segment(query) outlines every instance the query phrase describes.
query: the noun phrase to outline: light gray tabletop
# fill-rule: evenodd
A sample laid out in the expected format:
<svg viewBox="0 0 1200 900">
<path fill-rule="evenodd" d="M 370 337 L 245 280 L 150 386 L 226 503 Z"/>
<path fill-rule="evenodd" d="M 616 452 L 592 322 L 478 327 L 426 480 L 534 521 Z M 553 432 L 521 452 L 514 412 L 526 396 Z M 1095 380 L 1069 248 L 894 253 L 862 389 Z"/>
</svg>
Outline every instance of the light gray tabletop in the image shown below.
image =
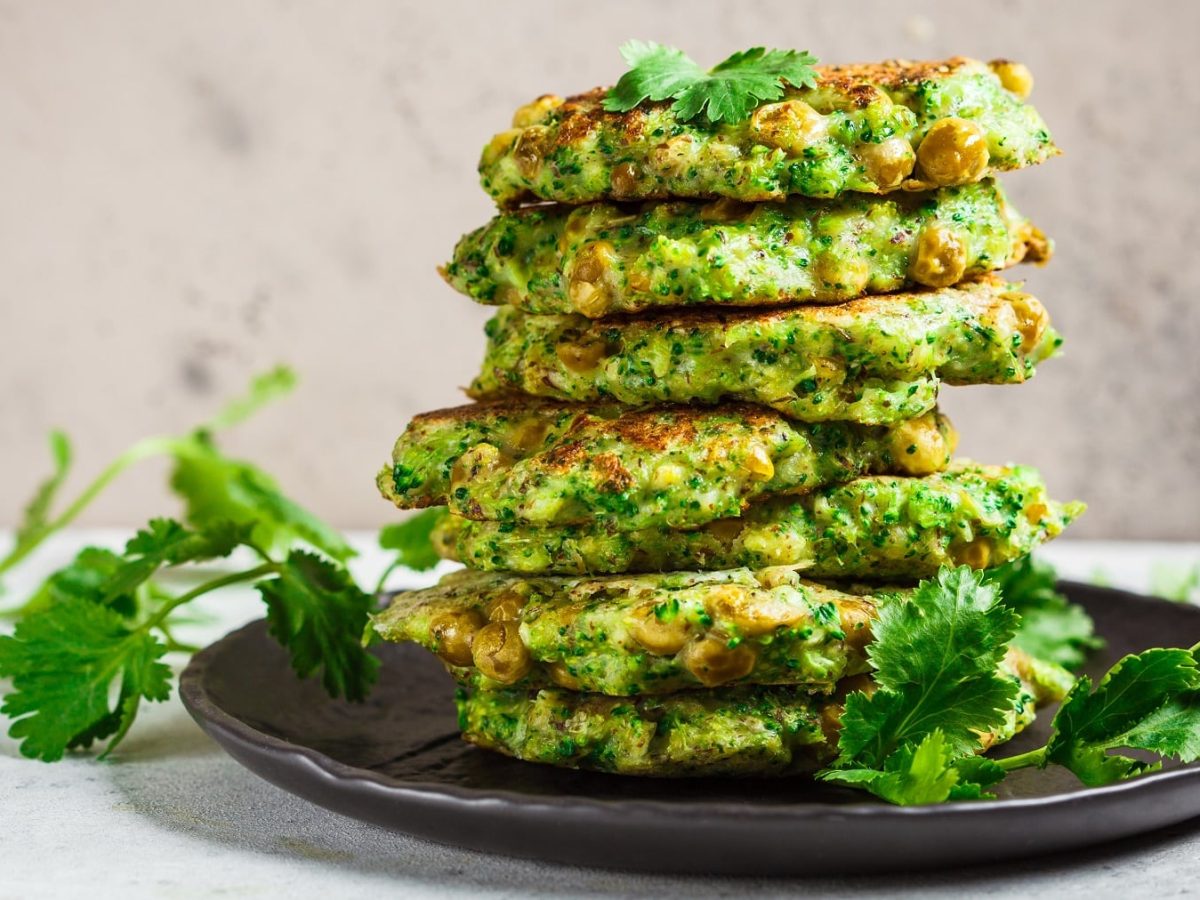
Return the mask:
<svg viewBox="0 0 1200 900">
<path fill-rule="evenodd" d="M 890 876 L 772 880 L 662 877 L 560 867 L 464 851 L 396 834 L 327 812 L 258 779 L 222 753 L 200 730 L 175 699 L 147 707 L 120 751 L 104 763 L 84 756 L 49 765 L 20 759 L 10 738 L 0 739 L 0 897 L 260 897 L 377 897 L 384 893 L 409 897 L 614 895 L 711 897 L 756 895 L 1014 897 L 1187 896 L 1200 881 L 1200 820 L 1116 845 L 1058 857 L 990 867 Z M 1200 561 L 1200 545 L 1126 544 L 1061 541 L 1046 552 L 1065 577 L 1094 578 L 1137 589 L 1170 580 Z M 243 594 L 211 600 L 205 610 L 212 618 L 196 627 L 194 636 L 214 637 L 260 614 L 253 597 Z M 43 570 L 66 558 L 83 541 L 113 542 L 115 533 L 76 533 L 54 543 L 38 562 Z M 379 558 L 367 550 L 359 562 L 365 573 L 379 566 Z M 15 595 L 36 576 L 32 572 L 10 586 Z"/>
</svg>

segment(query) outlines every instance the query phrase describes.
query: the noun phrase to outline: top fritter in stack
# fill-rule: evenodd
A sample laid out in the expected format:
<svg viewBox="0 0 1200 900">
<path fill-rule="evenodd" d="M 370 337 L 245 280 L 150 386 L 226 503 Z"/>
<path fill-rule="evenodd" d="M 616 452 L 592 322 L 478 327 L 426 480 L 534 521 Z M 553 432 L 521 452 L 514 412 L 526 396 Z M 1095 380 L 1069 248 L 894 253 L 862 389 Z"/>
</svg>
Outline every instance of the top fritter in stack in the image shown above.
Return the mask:
<svg viewBox="0 0 1200 900">
<path fill-rule="evenodd" d="M 946 565 L 993 566 L 1019 558 L 1061 531 L 1080 508 L 1050 501 L 1035 470 L 954 460 L 955 433 L 935 407 L 940 384 L 1020 384 L 1061 344 L 1040 302 L 995 273 L 1021 261 L 1046 261 L 1050 243 L 1008 203 L 992 174 L 1038 163 L 1058 153 L 1038 112 L 1023 102 L 1032 83 L 1024 66 L 959 60 L 819 68 L 816 88 L 792 89 L 739 124 L 681 122 L 667 103 L 648 103 L 623 114 L 603 111 L 601 90 L 564 101 L 548 95 L 523 108 L 482 153 L 481 182 L 505 212 L 461 240 L 443 274 L 457 290 L 500 309 L 487 326 L 487 357 L 468 394 L 480 403 L 418 416 L 398 441 L 379 488 L 400 507 L 448 506 L 438 538 L 443 553 L 468 565 L 429 590 L 402 594 L 374 623 L 384 638 L 419 642 L 442 657 L 461 683 L 459 719 L 468 740 L 532 761 L 639 774 L 766 773 L 806 769 L 828 758 L 842 694 L 866 678 L 870 622 L 880 603 L 902 602 L 908 586 Z M 1017 653 L 1005 665 L 1026 686 L 1000 741 L 1028 722 L 1035 702 L 1053 694 L 1054 673 Z"/>
</svg>

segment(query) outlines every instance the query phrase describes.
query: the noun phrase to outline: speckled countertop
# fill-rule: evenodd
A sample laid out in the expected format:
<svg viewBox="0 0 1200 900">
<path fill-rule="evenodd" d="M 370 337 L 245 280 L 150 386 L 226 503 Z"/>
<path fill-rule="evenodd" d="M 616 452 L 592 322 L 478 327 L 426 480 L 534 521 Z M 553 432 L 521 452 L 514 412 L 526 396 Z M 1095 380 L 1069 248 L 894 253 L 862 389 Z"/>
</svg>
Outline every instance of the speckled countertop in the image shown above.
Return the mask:
<svg viewBox="0 0 1200 900">
<path fill-rule="evenodd" d="M 221 752 L 175 700 L 148 706 L 115 759 L 105 763 L 82 757 L 47 766 L 19 758 L 12 740 L 0 738 L 0 783 L 4 806 L 0 821 L 0 898 L 273 897 L 377 898 L 383 893 L 408 897 L 625 896 L 743 897 L 780 895 L 1088 898 L 1189 895 L 1200 882 L 1200 820 L 1122 843 L 1041 860 L 959 870 L 885 876 L 781 880 L 661 877 L 553 866 L 459 850 L 404 836 L 327 812 L 258 779 Z M 1200 545 L 1060 541 L 1045 552 L 1065 578 L 1101 578 L 1115 586 L 1143 589 L 1200 563 Z M 260 614 L 254 596 L 234 592 L 208 600 L 211 617 L 191 636 L 208 641 Z M 17 595 L 43 571 L 67 559 L 82 542 L 118 542 L 120 532 L 77 532 L 52 541 L 11 589 Z M 360 535 L 362 575 L 378 569 L 380 561 Z"/>
</svg>

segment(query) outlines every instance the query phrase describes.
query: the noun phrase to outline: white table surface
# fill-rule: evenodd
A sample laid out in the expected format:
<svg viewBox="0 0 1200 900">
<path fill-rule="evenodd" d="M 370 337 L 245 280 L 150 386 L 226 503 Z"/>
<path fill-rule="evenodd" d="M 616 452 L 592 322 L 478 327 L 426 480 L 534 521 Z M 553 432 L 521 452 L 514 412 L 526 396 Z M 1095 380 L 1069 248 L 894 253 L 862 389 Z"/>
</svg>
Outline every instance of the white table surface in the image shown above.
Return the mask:
<svg viewBox="0 0 1200 900">
<path fill-rule="evenodd" d="M 57 897 L 243 897 L 336 898 L 587 895 L 719 897 L 759 895 L 1001 897 L 1188 896 L 1200 883 L 1200 820 L 1114 846 L 1000 866 L 918 874 L 783 881 L 653 876 L 571 868 L 468 852 L 393 833 L 328 812 L 258 779 L 225 755 L 198 729 L 174 696 L 168 703 L 146 705 L 128 739 L 109 762 L 80 756 L 50 765 L 22 759 L 10 738 L 0 738 L 0 896 L 4 898 Z M 1064 576 L 1142 590 L 1200 563 L 1200 545 L 1059 541 L 1044 552 Z M 68 559 L 83 542 L 119 545 L 126 535 L 119 532 L 79 531 L 54 539 L 9 584 L 8 600 L 18 598 L 46 572 Z M 204 601 L 211 619 L 180 636 L 204 643 L 262 614 L 254 593 L 232 591 Z M 364 534 L 355 543 L 364 550 L 355 567 L 367 584 L 382 562 Z"/>
</svg>

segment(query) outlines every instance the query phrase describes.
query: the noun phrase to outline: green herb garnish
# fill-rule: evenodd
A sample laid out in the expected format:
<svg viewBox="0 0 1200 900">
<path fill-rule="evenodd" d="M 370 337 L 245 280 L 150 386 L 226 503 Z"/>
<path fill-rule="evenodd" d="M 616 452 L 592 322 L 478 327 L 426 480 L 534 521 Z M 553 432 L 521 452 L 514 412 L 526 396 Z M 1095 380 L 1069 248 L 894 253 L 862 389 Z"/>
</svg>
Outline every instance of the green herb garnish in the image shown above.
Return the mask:
<svg viewBox="0 0 1200 900">
<path fill-rule="evenodd" d="M 1020 600 L 1003 602 L 993 578 L 962 569 L 941 571 L 936 579 L 921 583 L 911 602 L 883 609 L 869 653 L 879 688 L 871 695 L 856 691 L 847 697 L 837 761 L 817 775 L 823 780 L 867 790 L 890 802 L 905 805 L 990 797 L 986 789 L 1015 769 L 1054 764 L 1068 768 L 1087 786 L 1108 784 L 1159 768 L 1162 762 L 1134 760 L 1115 752 L 1125 747 L 1188 763 L 1200 757 L 1200 675 L 1196 658 L 1200 645 L 1189 650 L 1156 648 L 1122 658 L 1094 687 L 1088 677 L 1078 678 L 1052 721 L 1052 735 L 1046 746 L 1015 756 L 993 759 L 976 755 L 978 736 L 997 727 L 1017 687 L 994 668 L 1018 631 Z"/>
<path fill-rule="evenodd" d="M 68 525 L 119 473 L 143 458 L 166 455 L 173 462 L 170 484 L 184 506 L 184 521 L 158 517 L 135 534 L 120 551 L 85 547 L 70 564 L 49 576 L 25 603 L 9 613 L 18 619 L 11 635 L 0 636 L 0 676 L 12 679 L 0 711 L 13 720 L 10 730 L 25 755 L 49 761 L 107 739 L 106 754 L 118 745 L 134 722 L 141 702 L 167 700 L 171 687 L 171 670 L 162 660 L 170 652 L 190 653 L 199 649 L 179 642 L 173 633 L 181 608 L 205 595 L 236 584 L 254 585 L 265 603 L 270 634 L 287 650 L 298 676 L 318 675 L 330 695 L 362 700 L 375 679 L 379 661 L 365 650 L 361 640 L 375 596 L 360 589 L 344 564 L 354 553 L 341 535 L 285 494 L 271 476 L 251 463 L 225 456 L 216 444 L 216 433 L 240 422 L 294 386 L 292 372 L 281 367 L 255 380 L 249 392 L 187 435 L 142 440 L 121 455 L 57 515 L 52 511 L 70 468 L 70 445 L 64 434 L 51 435 L 54 469 L 29 503 L 12 550 L 0 562 L 0 572 L 14 567 L 51 534 Z M 435 510 L 386 529 L 383 542 L 397 552 L 392 566 L 428 567 L 437 561 L 428 540 L 437 514 Z M 167 573 L 230 556 L 236 549 L 249 560 L 231 571 L 180 591 L 170 590 L 162 580 Z"/>
<path fill-rule="evenodd" d="M 736 53 L 706 71 L 680 50 L 655 43 L 632 40 L 621 47 L 621 55 L 630 67 L 602 101 L 605 110 L 624 113 L 645 101 L 675 100 L 671 108 L 680 121 L 688 121 L 703 113 L 710 123 L 743 121 L 760 103 L 776 100 L 783 96 L 785 83 L 797 87 L 816 87 L 816 58 L 806 51 L 772 50 L 756 47 Z"/>
<path fill-rule="evenodd" d="M 984 581 L 997 587 L 1005 603 L 1020 615 L 1020 624 L 1012 644 L 1037 659 L 1076 669 L 1081 666 L 1090 652 L 1103 646 L 1103 641 L 1094 635 L 1094 623 L 1081 607 L 1072 603 L 1056 589 L 1057 577 L 1053 567 L 1029 555 L 1018 560 L 985 572 Z"/>
</svg>

